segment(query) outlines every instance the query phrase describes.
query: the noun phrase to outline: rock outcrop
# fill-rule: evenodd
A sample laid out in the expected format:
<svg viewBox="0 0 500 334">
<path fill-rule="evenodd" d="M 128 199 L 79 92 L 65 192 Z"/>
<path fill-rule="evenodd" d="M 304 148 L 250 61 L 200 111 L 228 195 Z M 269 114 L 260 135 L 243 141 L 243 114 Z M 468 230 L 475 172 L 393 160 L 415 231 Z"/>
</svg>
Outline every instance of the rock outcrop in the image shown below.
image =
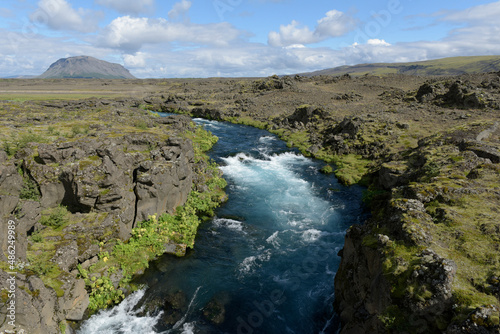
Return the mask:
<svg viewBox="0 0 500 334">
<path fill-rule="evenodd" d="M 483 142 L 476 139 L 489 138 L 483 133 L 495 133 L 498 124 L 483 124 L 452 129 L 421 140 L 415 149 L 408 150 L 404 156 L 394 156 L 379 167 L 370 191 L 376 190 L 377 194 L 370 198 L 373 217 L 363 225 L 352 226 L 347 232 L 344 248 L 341 252 L 342 260 L 335 279 L 336 308 L 340 315 L 343 333 L 498 333 L 499 325 L 498 293 L 495 286 L 498 254 L 498 224 L 494 216 L 495 208 L 484 207 L 479 220 L 473 203 L 479 199 L 498 204 L 499 196 L 498 183 L 491 180 L 498 179 L 498 153 L 495 142 Z M 484 245 L 490 252 L 481 249 Z"/>
<path fill-rule="evenodd" d="M 0 270 L 0 280 L 5 281 L 15 273 L 16 291 L 16 329 L 9 325 L 6 311 L 2 309 L 0 320 L 0 330 L 23 330 L 36 334 L 60 333 L 63 326 L 69 334 L 71 330 L 67 323 L 82 320 L 89 304 L 89 297 L 84 280 L 76 277 L 78 264 L 84 269 L 97 262 L 99 253 L 103 251 L 100 246 L 110 240 L 127 240 L 137 222 L 147 220 L 150 215 L 174 212 L 177 207 L 185 203 L 193 186 L 195 169 L 204 168 L 196 162 L 192 141 L 180 133 L 192 130 L 190 119 L 185 116 L 159 118 L 148 116 L 137 116 L 146 128 L 148 123 L 157 131 L 123 131 L 130 120 L 115 115 L 112 119 L 119 127 L 95 125 L 99 130 L 87 135 L 75 133 L 72 138 L 62 137 L 51 143 L 28 142 L 9 159 L 5 151 L 0 151 L 0 206 L 2 222 L 0 226 L 0 256 L 2 261 L 12 264 L 9 271 Z M 15 232 L 15 260 L 9 261 L 8 255 L 12 244 L 8 238 L 9 225 Z M 37 235 L 50 225 L 55 231 L 40 244 Z M 2 301 L 8 301 L 9 297 L 2 290 Z"/>
</svg>

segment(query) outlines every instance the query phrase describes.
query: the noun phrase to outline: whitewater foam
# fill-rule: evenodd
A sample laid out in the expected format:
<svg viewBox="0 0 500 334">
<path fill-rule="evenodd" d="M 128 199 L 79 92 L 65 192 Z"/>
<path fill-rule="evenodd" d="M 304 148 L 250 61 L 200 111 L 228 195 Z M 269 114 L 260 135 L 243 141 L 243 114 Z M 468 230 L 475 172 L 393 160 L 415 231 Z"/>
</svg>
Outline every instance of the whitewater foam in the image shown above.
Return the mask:
<svg viewBox="0 0 500 334">
<path fill-rule="evenodd" d="M 255 273 L 257 269 L 261 267 L 263 262 L 269 261 L 271 257 L 271 252 L 269 249 L 256 256 L 255 255 L 247 257 L 240 263 L 239 268 L 239 275 L 238 275 L 240 279 L 251 274 Z"/>
<path fill-rule="evenodd" d="M 128 333 L 156 334 L 154 327 L 162 315 L 163 311 L 155 316 L 139 316 L 137 315 L 143 311 L 142 309 L 134 310 L 134 308 L 144 295 L 146 290 L 140 290 L 130 295 L 118 305 L 112 309 L 100 311 L 98 314 L 94 315 L 87 321 L 83 325 L 79 330 L 77 334 L 105 334 Z"/>
<path fill-rule="evenodd" d="M 279 249 L 280 248 L 280 244 L 279 241 L 280 241 L 278 237 L 279 231 L 275 231 L 271 236 L 266 239 L 266 242 L 271 244 L 275 248 Z"/>
<path fill-rule="evenodd" d="M 218 228 L 227 228 L 233 230 L 239 231 L 243 231 L 243 223 L 239 221 L 231 219 L 223 218 L 217 218 L 213 219 L 213 225 Z"/>
<path fill-rule="evenodd" d="M 325 233 L 316 229 L 308 229 L 302 233 L 302 240 L 308 242 L 314 242 L 318 240 L 318 239 Z"/>
</svg>

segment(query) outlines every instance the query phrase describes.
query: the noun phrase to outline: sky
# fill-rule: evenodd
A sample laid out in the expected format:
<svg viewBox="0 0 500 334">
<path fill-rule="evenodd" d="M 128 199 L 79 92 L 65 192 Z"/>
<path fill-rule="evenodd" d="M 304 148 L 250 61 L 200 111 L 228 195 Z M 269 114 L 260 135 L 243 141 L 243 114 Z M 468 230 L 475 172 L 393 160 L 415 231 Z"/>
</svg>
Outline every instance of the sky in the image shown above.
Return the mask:
<svg viewBox="0 0 500 334">
<path fill-rule="evenodd" d="M 41 74 L 54 62 L 61 58 L 85 55 L 124 65 L 137 78 L 261 77 L 276 74 L 291 74 L 362 63 L 419 61 L 453 56 L 500 55 L 500 1 L 472 0 L 354 0 L 347 1 L 327 0 L 67 0 L 1 0 L 0 5 L 0 77 Z"/>
</svg>

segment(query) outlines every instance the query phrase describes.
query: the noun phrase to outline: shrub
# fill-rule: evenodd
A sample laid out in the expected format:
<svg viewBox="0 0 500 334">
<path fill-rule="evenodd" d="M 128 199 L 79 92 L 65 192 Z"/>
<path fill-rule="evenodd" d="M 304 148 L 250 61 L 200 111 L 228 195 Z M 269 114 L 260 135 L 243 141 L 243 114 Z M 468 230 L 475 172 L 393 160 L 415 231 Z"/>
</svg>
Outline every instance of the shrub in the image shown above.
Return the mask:
<svg viewBox="0 0 500 334">
<path fill-rule="evenodd" d="M 330 174 L 334 172 L 333 168 L 329 165 L 324 165 L 326 166 L 322 167 L 320 171 L 325 174 Z"/>
<path fill-rule="evenodd" d="M 20 199 L 31 200 L 39 201 L 40 197 L 40 193 L 38 189 L 38 187 L 35 181 L 34 181 L 28 176 L 23 175 L 23 186 L 20 193 Z"/>
<path fill-rule="evenodd" d="M 66 207 L 59 205 L 58 207 L 51 209 L 46 210 L 42 213 L 42 217 L 40 220 L 40 224 L 54 228 L 58 228 L 66 224 L 69 220 L 69 213 Z"/>
<path fill-rule="evenodd" d="M 134 125 L 135 127 L 142 130 L 147 130 L 148 126 L 146 122 L 143 120 L 139 120 L 134 123 Z"/>
</svg>

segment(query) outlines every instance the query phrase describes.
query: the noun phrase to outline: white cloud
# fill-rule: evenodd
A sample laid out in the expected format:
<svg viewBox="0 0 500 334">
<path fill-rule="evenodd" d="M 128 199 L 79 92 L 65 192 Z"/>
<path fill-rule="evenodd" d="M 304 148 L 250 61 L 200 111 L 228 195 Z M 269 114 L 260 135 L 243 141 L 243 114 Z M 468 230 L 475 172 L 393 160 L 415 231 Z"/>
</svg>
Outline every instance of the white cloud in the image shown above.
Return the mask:
<svg viewBox="0 0 500 334">
<path fill-rule="evenodd" d="M 4 18 L 10 18 L 15 17 L 15 15 L 13 11 L 9 9 L 5 8 L 0 8 L 0 16 Z"/>
<path fill-rule="evenodd" d="M 317 21 L 317 25 L 314 31 L 311 31 L 308 26 L 300 27 L 299 23 L 294 20 L 288 25 L 281 25 L 279 32 L 270 32 L 268 36 L 268 44 L 272 46 L 287 46 L 295 44 L 313 44 L 325 40 L 329 38 L 342 36 L 352 30 L 356 24 L 356 20 L 350 16 L 342 12 L 336 10 L 332 10 L 326 13 L 326 16 Z"/>
<path fill-rule="evenodd" d="M 274 46 L 286 46 L 296 44 L 309 44 L 314 43 L 319 41 L 313 32 L 307 27 L 299 27 L 300 24 L 296 21 L 292 21 L 288 26 L 280 25 L 280 32 L 271 31 L 268 36 L 268 41 L 269 45 Z"/>
<path fill-rule="evenodd" d="M 104 30 L 99 38 L 99 44 L 108 47 L 117 48 L 129 53 L 137 52 L 144 44 L 154 44 L 174 42 L 185 43 L 192 43 L 200 45 L 215 45 L 221 47 L 227 46 L 231 42 L 237 40 L 241 32 L 228 23 L 201 24 L 181 23 L 170 22 L 164 19 L 136 18 L 125 16 L 113 20 Z"/>
<path fill-rule="evenodd" d="M 500 16 L 500 1 L 491 3 L 477 6 L 466 9 L 467 10 L 449 12 L 441 19 L 444 21 L 454 21 L 459 23 L 468 22 L 473 22 L 483 24 L 488 23 L 498 24 L 498 19 Z"/>
<path fill-rule="evenodd" d="M 332 10 L 327 12 L 325 17 L 319 20 L 316 29 L 315 33 L 320 36 L 325 38 L 334 37 L 338 37 L 343 35 L 355 28 L 356 24 L 356 20 L 352 17 L 342 12 L 336 10 Z"/>
<path fill-rule="evenodd" d="M 106 59 L 114 50 L 99 48 L 88 44 L 76 43 L 65 38 L 56 38 L 35 34 L 19 33 L 0 29 L 0 36 L 4 36 L 0 41 L 0 77 L 18 75 L 41 75 L 52 63 L 61 58 L 70 56 L 87 55 L 102 59 Z"/>
<path fill-rule="evenodd" d="M 102 12 L 97 12 L 81 8 L 75 9 L 65 0 L 40 0 L 38 3 L 38 9 L 29 16 L 32 23 L 45 25 L 54 30 L 70 30 L 87 33 L 95 31 L 98 27 L 98 22 L 103 16 Z"/>
<path fill-rule="evenodd" d="M 123 56 L 124 64 L 125 67 L 130 69 L 131 68 L 143 68 L 147 66 L 147 54 L 142 52 L 138 52 L 134 55 L 126 54 Z"/>
<path fill-rule="evenodd" d="M 168 15 L 169 19 L 175 19 L 186 14 L 189 10 L 190 9 L 192 4 L 191 1 L 183 0 L 180 2 L 175 3 L 171 11 L 168 12 Z"/>
<path fill-rule="evenodd" d="M 287 46 L 284 48 L 289 49 L 297 49 L 306 48 L 306 46 L 302 44 L 294 44 Z"/>
<path fill-rule="evenodd" d="M 391 44 L 386 42 L 385 40 L 377 39 L 369 39 L 367 42 L 368 45 L 381 46 L 390 46 Z"/>
<path fill-rule="evenodd" d="M 136 15 L 142 13 L 147 13 L 151 11 L 155 4 L 155 0 L 134 0 L 130 1 L 124 0 L 95 0 L 96 3 L 113 9 L 119 12 L 119 13 Z"/>
</svg>

